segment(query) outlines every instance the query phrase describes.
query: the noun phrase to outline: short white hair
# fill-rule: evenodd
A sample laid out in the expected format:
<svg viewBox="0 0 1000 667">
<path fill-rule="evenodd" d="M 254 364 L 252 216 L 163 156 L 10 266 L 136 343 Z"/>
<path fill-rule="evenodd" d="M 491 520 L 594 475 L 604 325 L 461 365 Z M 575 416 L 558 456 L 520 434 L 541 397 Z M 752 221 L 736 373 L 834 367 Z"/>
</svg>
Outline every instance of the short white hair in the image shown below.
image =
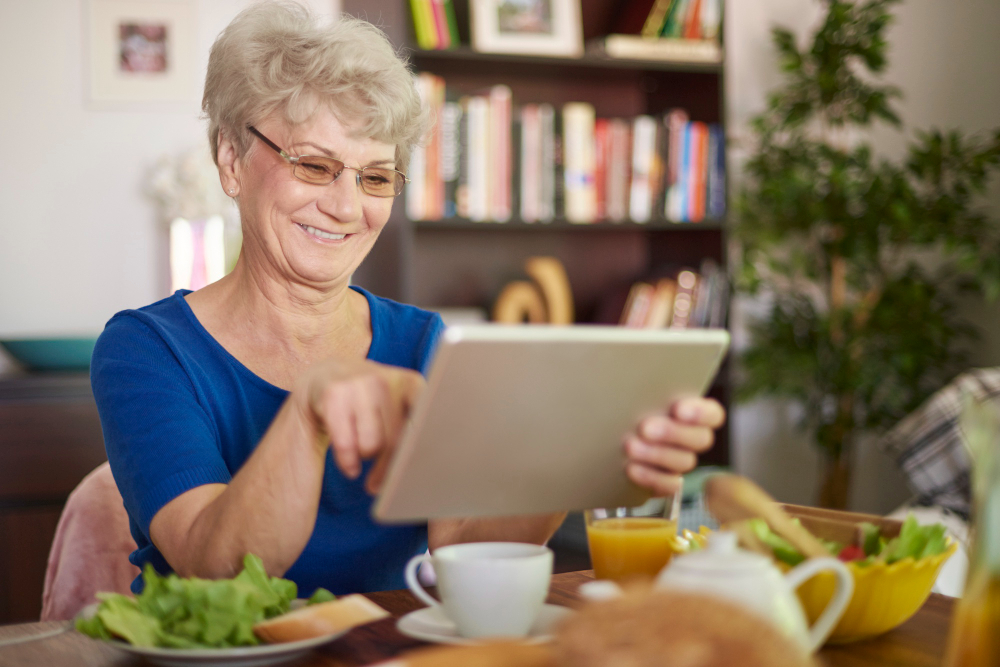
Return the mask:
<svg viewBox="0 0 1000 667">
<path fill-rule="evenodd" d="M 366 21 L 344 15 L 329 25 L 322 25 L 309 10 L 296 2 L 270 0 L 252 5 L 238 14 L 217 38 L 210 51 L 202 108 L 210 123 L 208 132 L 213 157 L 216 161 L 220 130 L 233 140 L 240 155 L 245 155 L 252 144 L 252 136 L 245 128 L 278 111 L 291 126 L 307 121 L 318 105 L 327 104 L 337 118 L 363 136 L 396 146 L 396 168 L 405 172 L 412 147 L 421 140 L 428 123 L 428 113 L 419 96 L 407 64 L 380 29 Z"/>
</svg>

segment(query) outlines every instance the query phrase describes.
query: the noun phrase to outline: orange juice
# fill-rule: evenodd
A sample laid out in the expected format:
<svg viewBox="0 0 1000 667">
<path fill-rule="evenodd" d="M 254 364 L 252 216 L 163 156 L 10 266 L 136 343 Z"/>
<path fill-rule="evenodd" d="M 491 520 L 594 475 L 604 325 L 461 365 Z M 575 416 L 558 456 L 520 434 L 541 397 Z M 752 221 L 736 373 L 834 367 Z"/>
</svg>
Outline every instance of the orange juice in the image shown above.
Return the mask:
<svg viewBox="0 0 1000 667">
<path fill-rule="evenodd" d="M 677 522 L 657 517 L 600 518 L 587 526 L 588 541 L 593 569 L 597 578 L 620 580 L 636 576 L 655 576 L 667 563 L 673 554 L 672 545 L 677 533 Z"/>
</svg>

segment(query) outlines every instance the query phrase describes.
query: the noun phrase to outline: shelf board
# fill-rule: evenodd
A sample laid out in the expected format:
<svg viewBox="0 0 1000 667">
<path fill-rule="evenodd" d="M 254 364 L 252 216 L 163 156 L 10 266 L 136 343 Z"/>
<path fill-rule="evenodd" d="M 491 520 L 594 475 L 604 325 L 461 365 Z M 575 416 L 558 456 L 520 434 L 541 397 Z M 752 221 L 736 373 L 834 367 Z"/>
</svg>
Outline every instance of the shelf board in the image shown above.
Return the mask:
<svg viewBox="0 0 1000 667">
<path fill-rule="evenodd" d="M 527 223 L 516 219 L 506 222 L 474 222 L 461 218 L 450 218 L 439 220 L 419 220 L 412 223 L 415 229 L 423 231 L 446 230 L 471 230 L 488 232 L 513 231 L 523 231 L 542 232 L 546 231 L 601 232 L 629 232 L 658 231 L 685 232 L 723 229 L 725 225 L 722 220 L 707 220 L 697 223 L 677 223 L 661 220 L 645 223 L 625 222 L 619 223 L 603 222 L 581 224 L 569 222 L 561 218 L 548 223 Z"/>
<path fill-rule="evenodd" d="M 582 69 L 591 68 L 694 73 L 722 73 L 722 64 L 672 61 L 623 59 L 609 57 L 601 53 L 588 52 L 582 57 L 561 57 L 512 54 L 480 53 L 467 46 L 462 46 L 454 49 L 436 50 L 407 49 L 408 54 L 415 63 L 419 63 L 421 69 L 426 69 L 428 64 L 460 61 L 472 63 L 490 63 L 557 66 L 569 69 Z"/>
</svg>

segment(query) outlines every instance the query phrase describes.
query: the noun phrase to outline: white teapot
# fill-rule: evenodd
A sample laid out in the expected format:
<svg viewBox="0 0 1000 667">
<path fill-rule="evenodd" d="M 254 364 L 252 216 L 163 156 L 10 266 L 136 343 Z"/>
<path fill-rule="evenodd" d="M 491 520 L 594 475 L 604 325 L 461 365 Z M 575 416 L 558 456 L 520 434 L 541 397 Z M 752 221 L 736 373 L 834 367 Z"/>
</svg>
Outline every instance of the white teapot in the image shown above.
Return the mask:
<svg viewBox="0 0 1000 667">
<path fill-rule="evenodd" d="M 781 632 L 810 652 L 817 650 L 829 635 L 845 610 L 853 592 L 853 579 L 845 565 L 835 558 L 812 558 L 784 574 L 765 556 L 737 548 L 737 536 L 733 533 L 721 531 L 710 535 L 706 549 L 675 557 L 658 575 L 654 586 L 659 589 L 671 589 L 710 595 L 736 603 L 773 622 Z M 832 571 L 837 579 L 836 590 L 829 604 L 815 624 L 810 628 L 795 591 L 798 586 L 820 571 Z M 588 599 L 606 599 L 621 593 L 613 582 L 601 580 L 581 586 L 581 594 Z"/>
</svg>

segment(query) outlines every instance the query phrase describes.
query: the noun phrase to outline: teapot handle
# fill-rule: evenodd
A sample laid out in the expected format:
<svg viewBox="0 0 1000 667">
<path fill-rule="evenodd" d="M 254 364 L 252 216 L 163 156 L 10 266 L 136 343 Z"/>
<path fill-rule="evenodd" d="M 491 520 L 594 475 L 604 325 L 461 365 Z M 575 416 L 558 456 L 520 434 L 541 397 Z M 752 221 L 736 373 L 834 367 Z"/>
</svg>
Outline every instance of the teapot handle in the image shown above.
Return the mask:
<svg viewBox="0 0 1000 667">
<path fill-rule="evenodd" d="M 837 586 L 832 598 L 821 615 L 809 630 L 809 651 L 816 651 L 828 637 L 841 617 L 852 597 L 854 585 L 853 578 L 845 565 L 837 559 L 832 558 L 813 558 L 800 564 L 785 575 L 785 579 L 792 591 L 817 573 L 830 570 L 836 576 Z"/>
</svg>

